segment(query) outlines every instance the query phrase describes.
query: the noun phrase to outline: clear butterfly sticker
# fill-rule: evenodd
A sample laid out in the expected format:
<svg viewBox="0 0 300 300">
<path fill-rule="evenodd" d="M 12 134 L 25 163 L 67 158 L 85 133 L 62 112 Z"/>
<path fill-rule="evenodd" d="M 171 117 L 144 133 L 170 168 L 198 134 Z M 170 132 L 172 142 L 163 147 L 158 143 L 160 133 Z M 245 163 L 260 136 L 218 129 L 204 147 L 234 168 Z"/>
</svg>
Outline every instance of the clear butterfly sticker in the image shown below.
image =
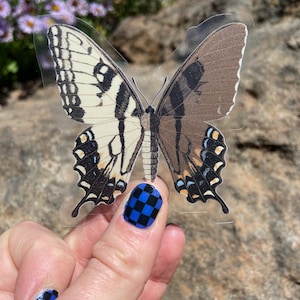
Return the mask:
<svg viewBox="0 0 300 300">
<path fill-rule="evenodd" d="M 47 41 L 53 63 L 56 80 L 62 102 L 63 109 L 70 118 L 89 126 L 76 137 L 73 153 L 75 160 L 74 169 L 79 175 L 78 185 L 84 192 L 84 196 L 74 207 L 71 213 L 71 217 L 77 217 L 82 206 L 88 203 L 93 203 L 95 207 L 102 203 L 109 205 L 114 202 L 117 196 L 125 191 L 138 156 L 141 151 L 145 180 L 152 181 L 157 177 L 160 151 L 164 157 L 170 170 L 176 191 L 184 196 L 191 203 L 212 201 L 217 201 L 223 213 L 228 214 L 230 209 L 215 189 L 222 183 L 221 171 L 226 165 L 224 157 L 227 148 L 222 133 L 208 122 L 227 116 L 234 105 L 240 78 L 240 71 L 247 38 L 247 27 L 244 23 L 235 21 L 232 15 L 217 15 L 188 30 L 184 41 L 176 50 L 173 56 L 174 60 L 180 66 L 173 75 L 162 80 L 161 89 L 150 104 L 144 105 L 142 95 L 135 80 L 129 78 L 97 38 L 92 29 L 83 31 L 76 26 L 56 23 L 49 27 L 47 34 Z"/>
</svg>

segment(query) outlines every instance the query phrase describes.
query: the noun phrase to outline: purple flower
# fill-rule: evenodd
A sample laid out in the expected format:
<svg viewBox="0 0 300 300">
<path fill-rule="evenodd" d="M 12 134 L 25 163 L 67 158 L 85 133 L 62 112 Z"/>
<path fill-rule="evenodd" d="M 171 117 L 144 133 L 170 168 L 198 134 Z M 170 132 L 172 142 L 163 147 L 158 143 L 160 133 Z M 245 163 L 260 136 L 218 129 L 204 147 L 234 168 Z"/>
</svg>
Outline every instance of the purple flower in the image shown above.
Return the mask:
<svg viewBox="0 0 300 300">
<path fill-rule="evenodd" d="M 73 13 L 76 14 L 83 16 L 86 16 L 88 14 L 89 10 L 89 6 L 86 0 L 68 0 L 67 2 L 67 6 L 70 7 L 71 7 Z"/>
<path fill-rule="evenodd" d="M 65 11 L 68 11 L 68 8 L 65 2 L 57 0 L 55 0 L 50 3 L 46 4 L 45 9 L 52 14 L 58 14 Z"/>
<path fill-rule="evenodd" d="M 45 6 L 46 10 L 48 10 L 53 18 L 60 21 L 63 21 L 70 24 L 74 23 L 75 19 L 75 17 L 71 9 L 69 8 L 68 7 L 65 2 L 57 0 L 55 0 Z"/>
<path fill-rule="evenodd" d="M 1 0 L 0 3 L 0 17 L 4 18 L 8 17 L 11 13 L 11 8 L 10 4 L 6 1 Z"/>
<path fill-rule="evenodd" d="M 66 10 L 56 14 L 52 14 L 53 17 L 57 20 L 59 20 L 69 24 L 73 24 L 75 21 L 75 15 L 70 11 L 69 11 Z"/>
<path fill-rule="evenodd" d="M 9 42 L 13 41 L 13 29 L 4 19 L 0 19 L 0 42 Z"/>
<path fill-rule="evenodd" d="M 35 10 L 34 9 L 33 3 L 26 0 L 19 0 L 17 5 L 16 6 L 14 10 L 13 15 L 15 17 L 27 14 L 31 14 L 29 13 Z"/>
<path fill-rule="evenodd" d="M 90 6 L 90 13 L 95 16 L 98 17 L 103 17 L 105 16 L 107 12 L 105 8 L 102 4 L 94 3 L 93 2 Z"/>
<path fill-rule="evenodd" d="M 53 61 L 51 57 L 48 52 L 47 54 L 45 51 L 45 53 L 41 53 L 39 56 L 39 61 L 42 69 L 46 70 L 53 69 Z"/>
<path fill-rule="evenodd" d="M 107 12 L 111 12 L 114 11 L 114 8 L 112 3 L 110 2 L 108 2 L 106 6 L 106 7 Z"/>
<path fill-rule="evenodd" d="M 40 18 L 29 15 L 24 15 L 18 19 L 18 25 L 20 29 L 23 33 L 29 34 L 32 33 L 36 33 L 40 32 L 43 28 L 43 25 Z"/>
<path fill-rule="evenodd" d="M 44 30 L 48 30 L 48 29 L 51 25 L 55 24 L 55 22 L 54 18 L 51 18 L 51 16 L 47 15 L 46 16 L 42 16 L 41 19 L 41 23 Z"/>
</svg>

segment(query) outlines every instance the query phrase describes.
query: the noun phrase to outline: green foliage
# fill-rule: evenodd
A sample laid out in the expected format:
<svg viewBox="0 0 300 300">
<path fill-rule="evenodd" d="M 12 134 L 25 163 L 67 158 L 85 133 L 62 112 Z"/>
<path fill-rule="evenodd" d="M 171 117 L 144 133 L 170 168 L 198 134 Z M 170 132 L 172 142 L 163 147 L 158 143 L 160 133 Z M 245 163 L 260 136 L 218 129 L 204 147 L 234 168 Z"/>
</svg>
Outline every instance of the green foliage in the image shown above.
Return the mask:
<svg viewBox="0 0 300 300">
<path fill-rule="evenodd" d="M 32 41 L 32 36 L 27 36 L 20 40 L 18 40 L 8 43 L 0 43 L 0 84 L 1 88 L 5 87 L 10 88 L 14 87 L 18 83 L 27 81 L 36 78 L 38 75 L 38 67 L 35 55 L 34 47 Z"/>
</svg>

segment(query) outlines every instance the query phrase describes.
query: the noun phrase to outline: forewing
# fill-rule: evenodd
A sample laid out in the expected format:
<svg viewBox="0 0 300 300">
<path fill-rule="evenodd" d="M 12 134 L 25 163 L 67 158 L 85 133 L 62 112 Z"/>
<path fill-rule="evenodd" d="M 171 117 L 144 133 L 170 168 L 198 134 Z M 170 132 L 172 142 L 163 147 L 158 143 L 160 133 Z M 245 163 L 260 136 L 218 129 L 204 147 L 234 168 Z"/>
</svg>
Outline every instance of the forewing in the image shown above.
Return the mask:
<svg viewBox="0 0 300 300">
<path fill-rule="evenodd" d="M 104 51 L 86 35 L 74 27 L 67 25 L 52 25 L 48 32 L 49 47 L 53 58 L 56 75 L 56 80 L 60 93 L 64 109 L 71 119 L 82 122 L 96 125 L 85 130 L 78 137 L 73 151 L 76 161 L 74 168 L 80 175 L 79 186 L 84 189 L 85 195 L 71 215 L 76 216 L 80 207 L 87 201 L 93 201 L 96 205 L 102 202 L 109 204 L 114 200 L 115 195 L 125 190 L 134 163 L 142 143 L 144 131 L 140 123 L 140 118 L 143 113 L 142 106 L 135 92 L 123 73 Z"/>
<path fill-rule="evenodd" d="M 221 169 L 225 166 L 224 156 L 226 149 L 223 137 L 217 129 L 203 122 L 220 118 L 229 113 L 234 103 L 239 81 L 239 74 L 246 41 L 247 32 L 246 25 L 239 23 L 232 23 L 219 28 L 207 37 L 186 60 L 176 73 L 167 88 L 157 108 L 157 113 L 160 117 L 160 122 L 158 136 L 160 147 L 166 158 L 174 180 L 177 191 L 185 195 L 190 203 L 199 200 L 205 202 L 210 198 L 217 200 L 221 205 L 224 212 L 228 213 L 228 208 L 215 190 L 222 181 L 220 174 Z"/>
<path fill-rule="evenodd" d="M 90 124 L 96 124 L 102 119 L 110 119 L 113 115 L 117 118 L 122 117 L 122 113 L 126 117 L 130 117 L 133 111 L 135 115 L 141 115 L 143 110 L 136 94 L 123 73 L 118 67 L 100 47 L 91 39 L 81 31 L 72 26 L 66 25 L 54 25 L 49 28 L 48 35 L 49 47 L 53 58 L 56 76 L 56 82 L 58 86 L 64 110 L 74 120 Z"/>
</svg>

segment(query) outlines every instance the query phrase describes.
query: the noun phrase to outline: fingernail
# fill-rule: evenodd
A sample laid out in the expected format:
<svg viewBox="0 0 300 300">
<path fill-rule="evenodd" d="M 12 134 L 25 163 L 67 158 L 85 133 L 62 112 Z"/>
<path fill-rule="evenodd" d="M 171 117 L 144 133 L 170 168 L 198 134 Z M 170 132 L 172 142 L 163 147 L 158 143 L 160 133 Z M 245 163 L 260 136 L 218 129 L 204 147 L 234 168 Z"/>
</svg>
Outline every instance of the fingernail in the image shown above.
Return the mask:
<svg viewBox="0 0 300 300">
<path fill-rule="evenodd" d="M 160 194 L 158 190 L 154 187 L 146 183 L 142 183 L 135 187 L 135 188 L 132 192 L 125 206 L 123 216 L 125 220 L 130 223 L 139 228 L 147 228 L 151 226 L 155 219 L 162 205 L 162 199 Z"/>
<path fill-rule="evenodd" d="M 166 227 L 171 226 L 177 226 L 177 227 L 179 226 L 171 222 L 169 223 L 168 224 L 167 222 Z"/>
<path fill-rule="evenodd" d="M 54 300 L 58 298 L 58 292 L 56 290 L 52 289 L 47 289 L 49 290 L 45 290 L 39 294 L 39 296 L 35 299 L 38 300 Z"/>
</svg>

